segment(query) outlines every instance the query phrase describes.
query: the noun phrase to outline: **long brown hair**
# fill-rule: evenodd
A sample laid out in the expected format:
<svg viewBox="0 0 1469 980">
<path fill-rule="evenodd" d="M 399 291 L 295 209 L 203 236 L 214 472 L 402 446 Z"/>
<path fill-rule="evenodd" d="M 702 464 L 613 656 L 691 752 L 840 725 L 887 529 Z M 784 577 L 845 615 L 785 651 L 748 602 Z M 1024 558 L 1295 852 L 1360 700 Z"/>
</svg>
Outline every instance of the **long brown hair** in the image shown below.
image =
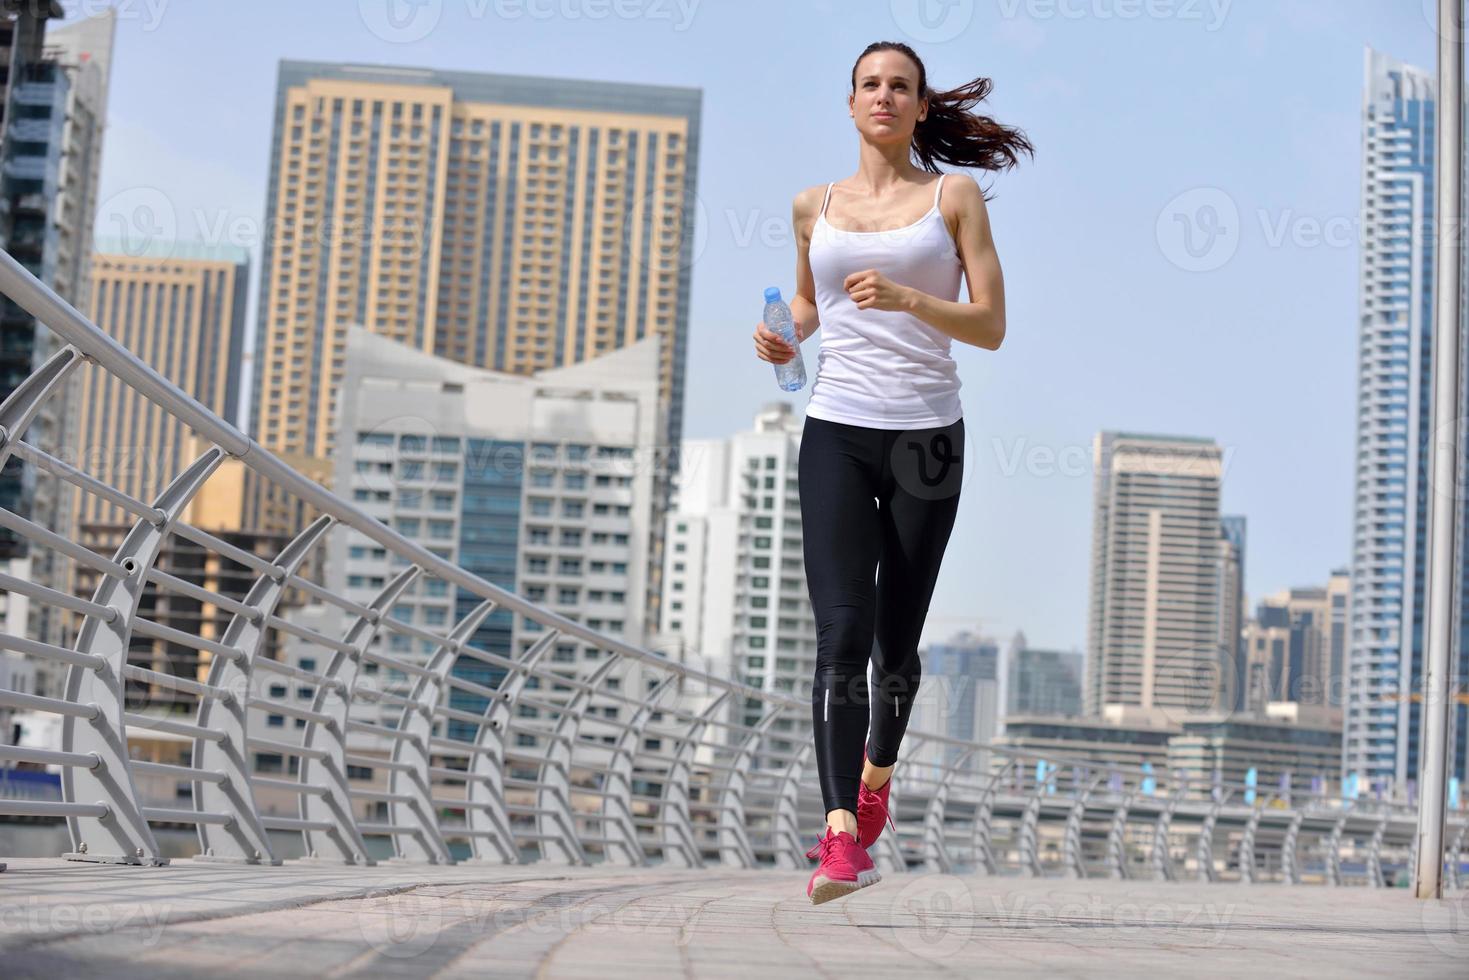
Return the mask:
<svg viewBox="0 0 1469 980">
<path fill-rule="evenodd" d="M 928 99 L 929 106 L 926 118 L 916 124 L 912 140 L 912 154 L 917 165 L 930 173 L 941 173 L 937 163 L 996 171 L 1016 166 L 1021 152 L 1034 156 L 1034 148 L 1021 129 L 1002 125 L 990 117 L 971 112 L 972 108 L 984 100 L 992 89 L 992 79 L 980 77 L 950 90 L 936 91 L 928 88 L 925 65 L 909 45 L 901 42 L 879 41 L 867 46 L 852 67 L 851 92 L 856 92 L 856 70 L 862 59 L 873 52 L 888 50 L 898 51 L 913 61 L 919 71 L 918 88 L 919 97 Z"/>
</svg>

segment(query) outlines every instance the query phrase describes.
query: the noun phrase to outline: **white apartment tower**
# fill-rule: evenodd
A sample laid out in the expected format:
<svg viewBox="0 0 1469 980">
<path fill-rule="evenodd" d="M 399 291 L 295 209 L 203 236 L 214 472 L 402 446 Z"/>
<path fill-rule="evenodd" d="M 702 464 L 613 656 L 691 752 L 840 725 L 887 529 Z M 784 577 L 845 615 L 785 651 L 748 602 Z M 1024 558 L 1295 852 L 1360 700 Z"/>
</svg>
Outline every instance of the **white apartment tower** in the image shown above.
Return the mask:
<svg viewBox="0 0 1469 980">
<path fill-rule="evenodd" d="M 660 336 L 654 335 L 590 361 L 523 375 L 460 364 L 356 327 L 349 330 L 337 427 L 333 490 L 364 511 L 451 563 L 588 627 L 636 646 L 645 646 L 646 553 L 654 505 L 653 468 L 639 453 L 666 421 L 658 396 Z M 360 533 L 346 528 L 330 538 L 326 587 L 366 606 L 407 564 Z M 483 600 L 430 574 L 410 584 L 390 613 L 397 620 L 442 636 Z M 544 634 L 536 621 L 501 607 L 479 624 L 469 645 L 499 656 L 518 658 Z M 609 654 L 593 645 L 564 635 L 547 655 L 551 668 L 575 677 L 591 674 Z M 381 627 L 372 642 L 375 650 L 410 663 L 423 663 L 437 648 L 428 640 Z M 349 622 L 336 609 L 313 604 L 287 617 L 316 631 L 342 636 Z M 367 663 L 361 683 L 397 695 L 407 694 L 413 678 Z M 452 671 L 481 686 L 498 687 L 505 670 L 464 656 Z M 354 718 L 391 725 L 401 712 L 400 704 L 362 699 L 353 703 Z M 292 729 L 294 719 L 263 706 L 266 729 Z M 484 701 L 456 690 L 452 705 L 477 714 Z M 285 658 L 317 657 L 320 651 L 289 640 Z M 381 751 L 369 733 L 361 751 Z"/>
<path fill-rule="evenodd" d="M 1095 717 L 1111 704 L 1157 713 L 1159 720 L 1177 719 L 1179 712 L 1215 709 L 1225 692 L 1220 667 L 1220 494 L 1223 466 L 1221 448 L 1210 439 L 1102 431 L 1094 442 L 1094 512 L 1090 612 L 1085 711 Z"/>
<path fill-rule="evenodd" d="M 753 428 L 722 439 L 684 440 L 674 508 L 668 518 L 661 633 L 669 650 L 701 655 L 716 669 L 767 690 L 808 691 L 815 670 L 816 632 L 805 576 L 797 476 L 802 425 L 787 402 L 771 402 L 757 412 Z"/>
<path fill-rule="evenodd" d="M 1427 505 L 1434 491 L 1429 485 L 1435 251 L 1434 216 L 1436 79 L 1433 74 L 1369 49 L 1364 55 L 1362 212 L 1365 236 L 1360 258 L 1356 454 L 1342 775 L 1358 775 L 1367 787 L 1399 794 L 1418 776 L 1420 704 L 1411 698 L 1421 688 Z M 1465 779 L 1469 715 L 1463 705 L 1456 707 L 1450 756 L 1451 773 Z M 1460 600 L 1455 605 L 1456 648 L 1466 648 Z M 1455 682 L 1462 686 L 1469 657 L 1460 656 Z M 1460 562 L 1467 556 L 1460 527 Z M 1460 589 L 1469 584 L 1460 568 Z"/>
</svg>

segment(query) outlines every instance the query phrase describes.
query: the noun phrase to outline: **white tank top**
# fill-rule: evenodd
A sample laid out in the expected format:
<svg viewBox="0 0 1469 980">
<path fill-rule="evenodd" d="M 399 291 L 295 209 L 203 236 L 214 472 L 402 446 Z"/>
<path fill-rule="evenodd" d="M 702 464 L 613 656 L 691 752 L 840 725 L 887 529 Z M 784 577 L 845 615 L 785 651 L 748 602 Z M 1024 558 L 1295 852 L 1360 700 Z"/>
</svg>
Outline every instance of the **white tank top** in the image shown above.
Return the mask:
<svg viewBox="0 0 1469 980">
<path fill-rule="evenodd" d="M 963 415 L 956 365 L 950 355 L 950 336 L 906 312 L 858 308 L 842 285 L 850 273 L 872 268 L 899 284 L 911 286 L 944 300 L 958 301 L 963 265 L 939 207 L 943 174 L 936 183 L 933 207 L 919 221 L 899 229 L 868 232 L 846 231 L 832 227 L 824 218 L 832 187 L 830 183 L 811 234 L 809 252 L 821 337 L 817 372 L 806 409 L 808 417 L 882 429 L 945 427 Z"/>
</svg>

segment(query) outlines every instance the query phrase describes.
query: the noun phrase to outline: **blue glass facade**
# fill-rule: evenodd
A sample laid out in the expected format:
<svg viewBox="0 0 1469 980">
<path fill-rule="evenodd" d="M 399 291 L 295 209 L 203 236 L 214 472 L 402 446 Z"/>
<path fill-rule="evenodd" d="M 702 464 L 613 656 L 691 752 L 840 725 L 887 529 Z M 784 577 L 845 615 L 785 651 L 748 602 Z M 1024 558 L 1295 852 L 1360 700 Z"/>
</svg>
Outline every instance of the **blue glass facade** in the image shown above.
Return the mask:
<svg viewBox="0 0 1469 980">
<path fill-rule="evenodd" d="M 1435 82 L 1428 74 L 1369 50 L 1367 57 L 1367 97 L 1364 113 L 1364 214 L 1367 220 L 1361 297 L 1356 486 L 1346 721 L 1343 734 L 1343 774 L 1357 774 L 1371 791 L 1401 790 L 1419 778 L 1421 704 L 1412 698 L 1421 692 L 1424 647 L 1427 523 L 1432 491 L 1428 477 L 1432 447 L 1432 354 L 1435 296 Z M 1465 776 L 1469 710 L 1457 707 L 1453 772 Z M 1460 651 L 1469 635 L 1459 611 L 1468 577 L 1462 568 L 1455 620 Z M 1469 660 L 1460 656 L 1457 677 L 1462 686 Z M 1460 518 L 1460 561 L 1469 556 Z"/>
<path fill-rule="evenodd" d="M 468 439 L 464 458 L 458 550 L 459 564 L 468 571 L 510 591 L 515 591 L 525 446 L 523 442 L 485 439 Z M 514 613 L 499 607 L 483 620 L 471 642 L 471 646 L 505 657 L 512 656 Z M 455 665 L 454 674 L 482 686 L 498 687 L 506 671 L 465 656 Z M 451 692 L 451 707 L 481 714 L 488 705 L 485 699 L 458 689 Z M 460 589 L 456 594 L 454 618 L 461 619 L 481 603 L 480 597 Z M 471 724 L 450 720 L 448 730 L 449 738 L 472 739 L 476 728 Z"/>
</svg>

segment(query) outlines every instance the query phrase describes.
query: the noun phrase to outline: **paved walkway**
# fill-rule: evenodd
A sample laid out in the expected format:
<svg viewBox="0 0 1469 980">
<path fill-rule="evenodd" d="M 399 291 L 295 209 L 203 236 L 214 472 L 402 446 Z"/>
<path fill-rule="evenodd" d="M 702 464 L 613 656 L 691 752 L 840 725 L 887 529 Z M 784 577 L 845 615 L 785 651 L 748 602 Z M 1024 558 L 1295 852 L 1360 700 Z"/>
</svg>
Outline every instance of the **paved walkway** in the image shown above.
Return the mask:
<svg viewBox="0 0 1469 980">
<path fill-rule="evenodd" d="M 1008 879 L 932 874 L 893 875 L 853 896 L 814 908 L 804 899 L 805 872 L 475 866 L 343 868 L 298 865 L 263 869 L 180 861 L 161 869 L 123 868 L 18 858 L 0 877 L 0 973 L 9 978 L 258 976 L 263 977 L 726 977 L 1060 976 L 1135 975 L 1463 977 L 1469 973 L 1469 894 L 1434 903 L 1416 903 L 1405 890 Z"/>
</svg>

